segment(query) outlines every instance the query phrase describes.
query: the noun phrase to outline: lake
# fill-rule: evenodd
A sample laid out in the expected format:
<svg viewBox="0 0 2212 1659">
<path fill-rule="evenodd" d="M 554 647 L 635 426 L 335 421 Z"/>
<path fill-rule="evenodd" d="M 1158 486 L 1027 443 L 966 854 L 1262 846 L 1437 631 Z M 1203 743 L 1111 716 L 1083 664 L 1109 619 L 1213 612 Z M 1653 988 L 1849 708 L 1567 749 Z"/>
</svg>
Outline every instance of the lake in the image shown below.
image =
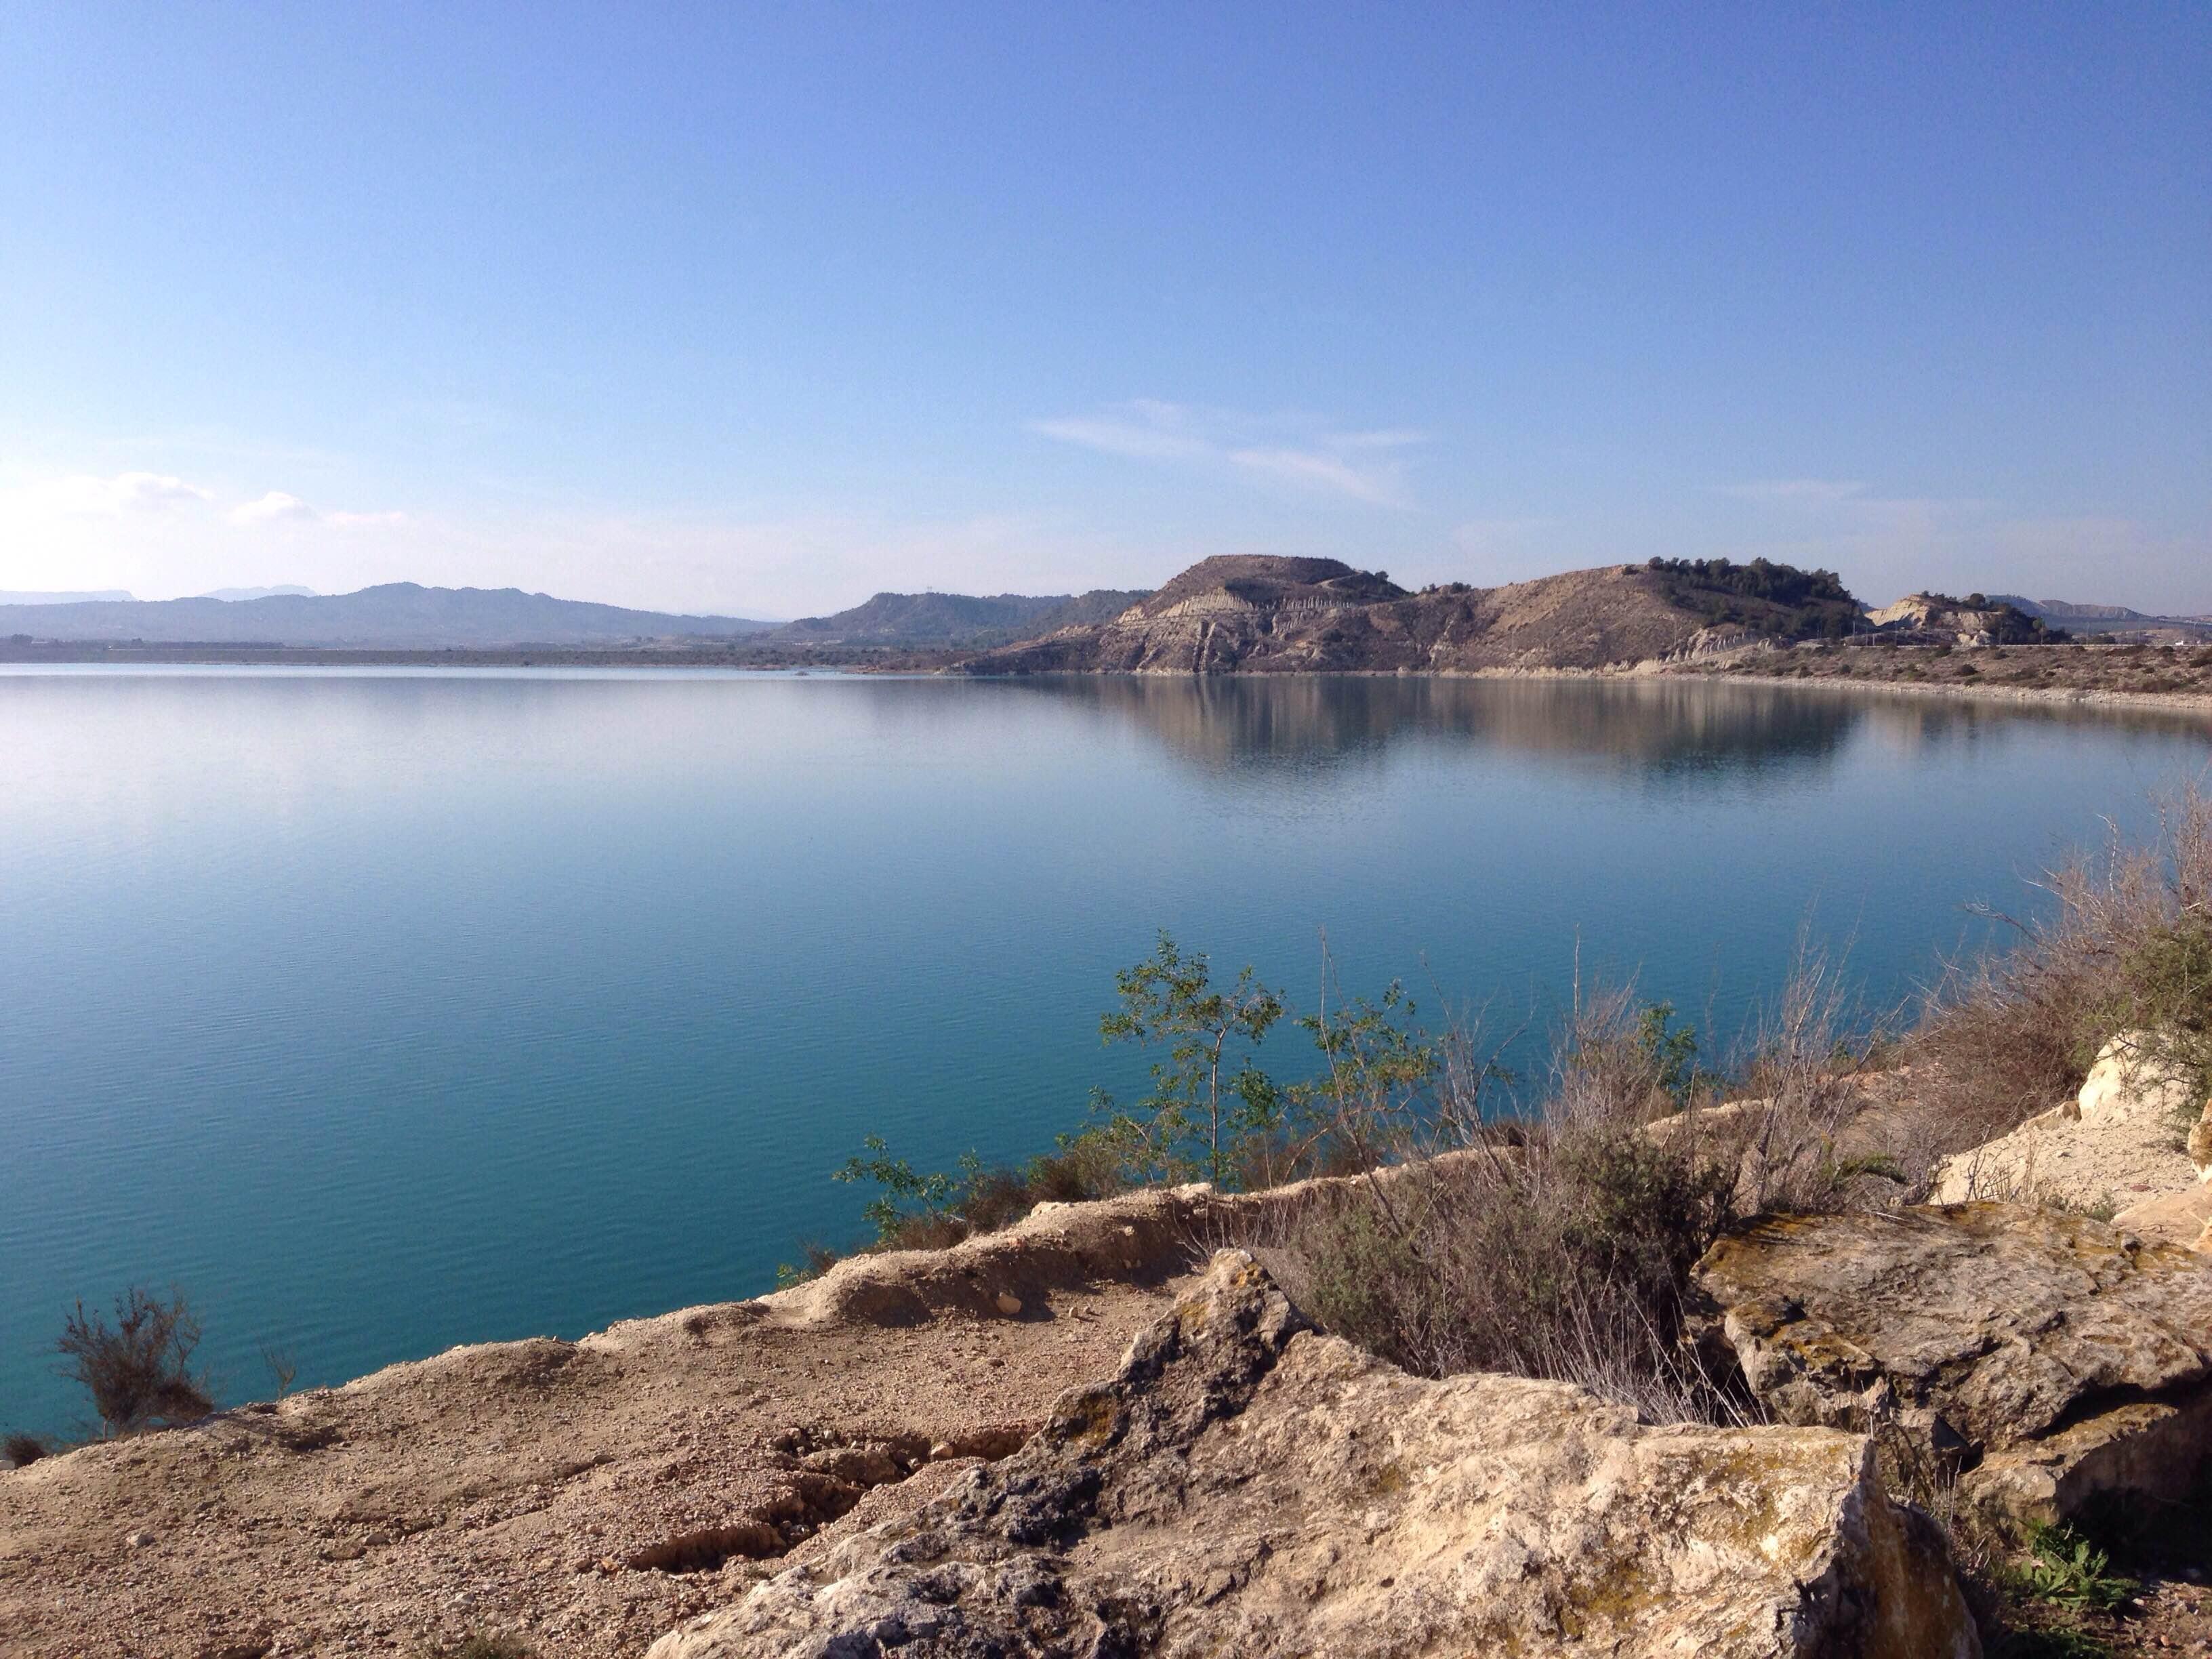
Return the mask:
<svg viewBox="0 0 2212 1659">
<path fill-rule="evenodd" d="M 0 670 L 0 1429 L 65 1430 L 84 1408 L 52 1370 L 64 1310 L 139 1280 L 190 1291 L 225 1398 L 266 1397 L 263 1344 L 291 1350 L 304 1387 L 466 1341 L 557 1333 L 765 1290 L 802 1237 L 853 1243 L 864 1194 L 827 1177 L 872 1132 L 923 1166 L 1029 1155 L 1081 1121 L 1090 1088 L 1136 1084 L 1143 1056 L 1097 1041 L 1114 969 L 1146 955 L 1158 928 L 1314 1001 L 1324 933 L 1347 992 L 1404 977 L 1420 1002 L 1486 1007 L 1493 1027 L 1556 1019 L 1579 971 L 1625 976 L 1724 1036 L 1780 983 L 1801 929 L 1849 953 L 1871 1008 L 1898 1004 L 1989 927 L 1969 907 L 2035 909 L 2027 877 L 2075 844 L 2152 823 L 2150 797 L 2203 771 L 2207 728 L 2187 719 L 1686 682 L 874 678 L 672 672 L 173 670 Z"/>
</svg>

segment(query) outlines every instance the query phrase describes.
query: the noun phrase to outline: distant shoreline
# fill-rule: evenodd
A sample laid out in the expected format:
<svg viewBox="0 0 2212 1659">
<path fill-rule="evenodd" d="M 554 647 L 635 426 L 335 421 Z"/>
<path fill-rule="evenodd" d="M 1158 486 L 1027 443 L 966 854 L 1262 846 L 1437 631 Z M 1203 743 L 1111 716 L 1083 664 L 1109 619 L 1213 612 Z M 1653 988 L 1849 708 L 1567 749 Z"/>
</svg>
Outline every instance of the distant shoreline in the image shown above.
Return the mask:
<svg viewBox="0 0 2212 1659">
<path fill-rule="evenodd" d="M 0 666 L 33 665 L 356 667 L 593 667 L 902 672 L 927 672 L 958 659 L 963 653 L 927 651 L 875 652 L 820 647 L 762 653 L 710 646 L 620 649 L 569 646 L 422 648 L 296 647 L 156 642 L 125 645 L 0 642 Z"/>
<path fill-rule="evenodd" d="M 1706 681 L 1810 690 L 1889 694 L 1944 699 L 1990 701 L 2060 707 L 2142 709 L 2178 712 L 2212 720 L 2212 694 L 2195 691 L 2151 692 L 2118 691 L 2079 687 L 2040 687 L 1932 684 L 1897 679 L 1822 678 L 1763 674 L 1730 674 L 1702 670 L 1671 670 L 1589 673 L 1577 677 Z"/>
<path fill-rule="evenodd" d="M 0 665 L 453 668 L 552 667 L 908 674 L 936 672 L 964 663 L 971 653 L 951 649 L 872 650 L 826 647 L 754 653 L 711 647 L 613 650 L 573 647 L 410 649 L 165 644 L 128 645 L 0 643 Z M 1642 664 L 1619 667 L 1403 671 L 1249 672 L 1188 677 L 1141 671 L 1121 677 L 1144 678 L 1401 678 L 1464 680 L 1636 682 L 1697 681 L 1803 690 L 1880 694 L 2058 707 L 2166 711 L 2212 720 L 2212 693 L 2193 690 L 2147 692 L 2075 686 L 2032 686 L 1726 672 L 1688 665 Z M 1077 670 L 1073 678 L 1116 678 L 1097 671 Z M 980 679 L 1019 679 L 1038 675 L 970 675 Z"/>
</svg>

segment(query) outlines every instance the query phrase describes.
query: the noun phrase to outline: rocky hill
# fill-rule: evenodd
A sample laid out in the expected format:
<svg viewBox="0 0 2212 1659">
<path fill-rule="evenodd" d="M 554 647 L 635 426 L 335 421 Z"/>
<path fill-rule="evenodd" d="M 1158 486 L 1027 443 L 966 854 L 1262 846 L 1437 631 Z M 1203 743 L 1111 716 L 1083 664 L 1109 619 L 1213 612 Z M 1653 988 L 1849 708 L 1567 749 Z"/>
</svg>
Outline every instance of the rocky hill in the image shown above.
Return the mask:
<svg viewBox="0 0 2212 1659">
<path fill-rule="evenodd" d="M 2063 641 L 2068 635 L 2008 602 L 1976 593 L 1961 599 L 1948 595 L 1923 592 L 1907 595 L 1893 605 L 1869 614 L 1868 622 L 1905 642 L 1952 644 L 1972 647 L 2039 644 Z"/>
<path fill-rule="evenodd" d="M 975 657 L 962 665 L 967 672 L 1477 672 L 1603 668 L 1656 659 L 1699 649 L 1850 632 L 1860 609 L 1831 574 L 1766 564 L 1675 562 L 1603 567 L 1486 589 L 1455 582 L 1411 592 L 1376 574 L 1327 559 L 1233 556 L 1205 559 L 1109 621 L 1076 626 Z"/>
<path fill-rule="evenodd" d="M 242 600 L 209 597 L 161 601 L 100 601 L 0 606 L 0 638 L 20 635 L 39 641 L 90 642 L 136 641 L 398 648 L 482 647 L 521 645 L 607 646 L 668 638 L 728 638 L 759 634 L 773 624 L 748 619 L 643 611 L 508 589 L 445 588 L 396 582 L 331 596 L 277 594 Z"/>
</svg>

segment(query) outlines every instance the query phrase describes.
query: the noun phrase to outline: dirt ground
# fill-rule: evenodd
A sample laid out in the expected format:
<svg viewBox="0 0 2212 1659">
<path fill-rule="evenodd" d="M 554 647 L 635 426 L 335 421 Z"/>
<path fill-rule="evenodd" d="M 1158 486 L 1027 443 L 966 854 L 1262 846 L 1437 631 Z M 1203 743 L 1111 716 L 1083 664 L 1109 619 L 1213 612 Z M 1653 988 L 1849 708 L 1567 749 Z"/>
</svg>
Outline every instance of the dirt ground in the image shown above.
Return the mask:
<svg viewBox="0 0 2212 1659">
<path fill-rule="evenodd" d="M 943 1307 L 919 1324 L 842 1316 L 810 1323 L 757 1302 L 705 1308 L 619 1326 L 574 1346 L 546 1340 L 465 1348 L 330 1389 L 228 1412 L 194 1427 L 99 1446 L 0 1475 L 0 1650 L 14 1659 L 278 1659 L 279 1655 L 417 1655 L 471 1634 L 511 1633 L 544 1659 L 634 1656 L 681 1619 L 727 1601 L 801 1552 L 933 1495 L 978 1455 L 1003 1455 L 1062 1387 L 1109 1373 L 1129 1337 L 1158 1313 L 1169 1291 L 1111 1279 L 1021 1295 L 1019 1313 Z"/>
</svg>

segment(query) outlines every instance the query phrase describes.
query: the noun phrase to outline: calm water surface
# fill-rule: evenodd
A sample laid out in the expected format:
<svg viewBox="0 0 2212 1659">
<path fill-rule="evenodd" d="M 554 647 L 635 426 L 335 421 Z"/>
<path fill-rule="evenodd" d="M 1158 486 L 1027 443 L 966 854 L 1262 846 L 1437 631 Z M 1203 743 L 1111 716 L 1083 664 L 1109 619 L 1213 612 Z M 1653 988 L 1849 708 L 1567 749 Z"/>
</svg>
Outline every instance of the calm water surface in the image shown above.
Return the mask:
<svg viewBox="0 0 2212 1659">
<path fill-rule="evenodd" d="M 1324 930 L 1347 990 L 1401 976 L 1514 1021 L 1556 1015 L 1580 957 L 1728 1031 L 1780 980 L 1802 926 L 1850 951 L 1873 1005 L 1901 999 L 1976 932 L 1967 905 L 2033 908 L 2023 877 L 2115 819 L 2142 829 L 2150 794 L 2203 771 L 2206 730 L 2191 722 L 1707 684 L 1078 679 L 1003 683 L 734 676 L 163 671 L 0 671 L 0 1427 L 66 1428 L 79 1411 L 48 1358 L 65 1306 L 140 1279 L 191 1290 L 228 1396 L 266 1395 L 259 1346 L 289 1346 L 318 1383 L 466 1340 L 590 1330 L 617 1318 L 760 1291 L 801 1237 L 850 1241 L 862 1195 L 826 1176 L 872 1131 L 923 1164 L 1030 1154 L 1079 1121 L 1089 1087 L 1134 1082 L 1139 1057 L 1097 1042 L 1112 969 L 1145 954 L 1158 927 L 1311 997 Z"/>
</svg>

